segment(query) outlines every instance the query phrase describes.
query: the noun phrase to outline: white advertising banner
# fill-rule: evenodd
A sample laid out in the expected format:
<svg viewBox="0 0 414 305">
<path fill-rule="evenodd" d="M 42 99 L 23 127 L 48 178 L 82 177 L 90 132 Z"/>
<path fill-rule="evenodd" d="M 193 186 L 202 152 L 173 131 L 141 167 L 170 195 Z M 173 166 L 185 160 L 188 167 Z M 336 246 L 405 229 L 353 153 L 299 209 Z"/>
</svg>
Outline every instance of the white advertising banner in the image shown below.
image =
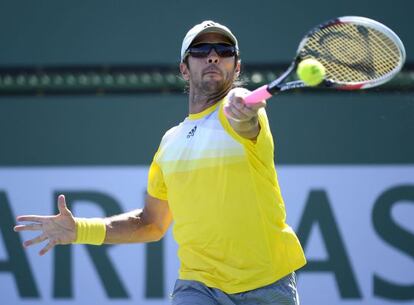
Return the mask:
<svg viewBox="0 0 414 305">
<path fill-rule="evenodd" d="M 9 305 L 18 304 L 125 304 L 154 305 L 169 304 L 169 294 L 173 287 L 179 265 L 176 255 L 177 248 L 170 231 L 161 242 L 145 245 L 121 245 L 97 247 L 80 245 L 72 246 L 60 246 L 40 258 L 38 252 L 42 246 L 38 245 L 23 250 L 20 243 L 37 235 L 32 232 L 17 234 L 12 231 L 16 216 L 23 214 L 55 214 L 57 194 L 66 194 L 74 214 L 81 217 L 97 217 L 126 211 L 142 207 L 146 186 L 148 166 L 96 167 L 0 167 L 0 287 L 1 303 Z M 358 305 L 414 304 L 414 166 L 279 166 L 278 174 L 288 214 L 288 223 L 293 227 L 300 237 L 308 259 L 308 266 L 298 274 L 298 284 L 302 304 Z"/>
</svg>

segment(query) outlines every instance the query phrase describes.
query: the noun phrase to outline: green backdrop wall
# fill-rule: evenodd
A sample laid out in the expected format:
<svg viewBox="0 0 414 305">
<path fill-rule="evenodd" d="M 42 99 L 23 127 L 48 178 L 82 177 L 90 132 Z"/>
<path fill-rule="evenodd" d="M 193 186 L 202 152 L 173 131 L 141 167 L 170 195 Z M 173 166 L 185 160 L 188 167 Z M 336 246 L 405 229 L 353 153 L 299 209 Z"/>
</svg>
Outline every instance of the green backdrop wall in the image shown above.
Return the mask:
<svg viewBox="0 0 414 305">
<path fill-rule="evenodd" d="M 169 128 L 180 122 L 187 114 L 187 99 L 184 95 L 99 96 L 89 97 L 14 97 L 4 98 L 0 103 L 0 132 L 1 140 L 0 165 L 56 165 L 75 164 L 79 165 L 98 164 L 149 164 L 163 134 Z M 371 93 L 369 94 L 290 94 L 280 95 L 270 100 L 267 109 L 276 142 L 276 159 L 279 164 L 365 164 L 395 164 L 414 163 L 414 100 L 412 94 L 391 94 Z"/>
<path fill-rule="evenodd" d="M 0 50 L 0 65 L 51 64 L 73 64 L 132 63 L 136 64 L 177 63 L 182 39 L 188 29 L 196 23 L 206 19 L 212 19 L 230 26 L 239 39 L 243 60 L 250 63 L 254 62 L 287 61 L 291 59 L 302 35 L 313 26 L 331 18 L 344 15 L 359 15 L 373 18 L 388 25 L 400 35 L 407 48 L 409 60 L 413 60 L 414 40 L 412 33 L 412 14 L 414 7 L 413 1 L 395 0 L 391 1 L 383 0 L 372 1 L 360 0 L 334 1 L 317 0 L 311 1 L 278 1 L 274 0 L 238 1 L 233 0 L 223 1 L 218 0 L 204 1 L 175 0 L 165 1 L 146 1 L 126 0 L 122 1 L 100 0 L 45 1 L 1 0 L 0 5 L 0 37 L 2 42 Z"/>
</svg>

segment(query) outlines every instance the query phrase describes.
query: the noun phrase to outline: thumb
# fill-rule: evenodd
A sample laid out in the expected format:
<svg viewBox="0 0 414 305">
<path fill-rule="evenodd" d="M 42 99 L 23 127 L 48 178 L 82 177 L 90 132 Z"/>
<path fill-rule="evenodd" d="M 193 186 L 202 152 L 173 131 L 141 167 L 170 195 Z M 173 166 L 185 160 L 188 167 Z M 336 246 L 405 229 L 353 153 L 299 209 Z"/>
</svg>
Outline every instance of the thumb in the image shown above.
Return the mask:
<svg viewBox="0 0 414 305">
<path fill-rule="evenodd" d="M 58 198 L 58 209 L 61 215 L 71 215 L 71 211 L 68 209 L 66 204 L 65 197 L 62 193 Z"/>
</svg>

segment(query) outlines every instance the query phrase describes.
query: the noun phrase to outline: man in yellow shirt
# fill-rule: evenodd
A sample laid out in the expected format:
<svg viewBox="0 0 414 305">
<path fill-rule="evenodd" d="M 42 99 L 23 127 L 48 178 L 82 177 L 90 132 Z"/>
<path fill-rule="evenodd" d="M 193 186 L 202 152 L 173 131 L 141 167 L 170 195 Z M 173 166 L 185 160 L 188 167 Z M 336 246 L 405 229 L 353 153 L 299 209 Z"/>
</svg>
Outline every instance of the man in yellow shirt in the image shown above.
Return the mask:
<svg viewBox="0 0 414 305">
<path fill-rule="evenodd" d="M 149 171 L 147 200 L 143 209 L 103 219 L 87 219 L 75 218 L 67 208 L 63 194 L 58 197 L 59 214 L 55 216 L 20 216 L 17 221 L 28 221 L 32 223 L 15 226 L 15 231 L 40 230 L 41 235 L 24 243 L 26 247 L 47 240 L 47 245 L 40 251 L 41 256 L 58 244 L 83 243 L 93 244 L 145 242 L 156 241 L 162 238 L 173 221 L 173 235 L 179 247 L 180 271 L 172 296 L 172 305 L 247 304 L 299 304 L 294 271 L 303 266 L 306 262 L 301 246 L 294 232 L 286 223 L 285 207 L 278 183 L 274 162 L 274 145 L 265 110 L 265 101 L 254 105 L 245 105 L 243 98 L 248 91 L 235 87 L 240 71 L 238 40 L 227 27 L 212 21 L 205 21 L 191 28 L 182 42 L 180 70 L 189 87 L 189 115 L 178 125 L 166 132 L 155 155 Z"/>
</svg>

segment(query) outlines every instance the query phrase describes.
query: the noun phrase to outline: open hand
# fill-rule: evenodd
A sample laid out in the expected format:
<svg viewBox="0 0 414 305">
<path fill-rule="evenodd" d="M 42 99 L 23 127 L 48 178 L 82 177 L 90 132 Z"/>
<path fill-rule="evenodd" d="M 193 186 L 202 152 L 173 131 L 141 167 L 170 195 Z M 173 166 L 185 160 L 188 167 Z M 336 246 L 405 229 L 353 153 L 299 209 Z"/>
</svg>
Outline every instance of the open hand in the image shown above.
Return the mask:
<svg viewBox="0 0 414 305">
<path fill-rule="evenodd" d="M 71 212 L 67 207 L 64 195 L 60 195 L 58 198 L 58 206 L 59 214 L 51 216 L 29 215 L 23 215 L 16 218 L 17 222 L 30 222 L 26 224 L 16 225 L 13 230 L 17 232 L 26 231 L 40 231 L 40 235 L 23 243 L 23 247 L 27 247 L 48 240 L 48 242 L 45 247 L 43 247 L 39 253 L 39 255 L 43 255 L 56 245 L 71 244 L 76 238 L 76 227 L 75 220 Z"/>
</svg>

